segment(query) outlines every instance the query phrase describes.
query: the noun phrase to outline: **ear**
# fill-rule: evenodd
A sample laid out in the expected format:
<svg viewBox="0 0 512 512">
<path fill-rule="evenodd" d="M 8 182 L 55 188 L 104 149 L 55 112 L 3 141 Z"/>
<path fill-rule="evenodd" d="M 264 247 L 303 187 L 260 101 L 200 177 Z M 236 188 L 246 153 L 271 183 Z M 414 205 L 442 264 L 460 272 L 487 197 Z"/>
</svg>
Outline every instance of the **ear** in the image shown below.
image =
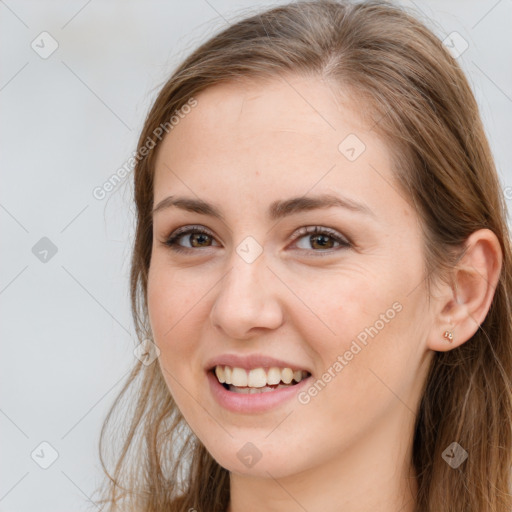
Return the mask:
<svg viewBox="0 0 512 512">
<path fill-rule="evenodd" d="M 444 284 L 440 287 L 441 292 L 435 301 L 436 307 L 434 320 L 427 342 L 428 347 L 435 351 L 448 351 L 463 344 L 473 336 L 485 319 L 491 305 L 502 267 L 502 251 L 499 241 L 493 231 L 486 229 L 481 229 L 472 233 L 467 239 L 465 245 L 465 252 L 453 272 L 452 285 Z M 443 335 L 446 330 L 453 332 L 453 339 L 450 343 Z"/>
</svg>

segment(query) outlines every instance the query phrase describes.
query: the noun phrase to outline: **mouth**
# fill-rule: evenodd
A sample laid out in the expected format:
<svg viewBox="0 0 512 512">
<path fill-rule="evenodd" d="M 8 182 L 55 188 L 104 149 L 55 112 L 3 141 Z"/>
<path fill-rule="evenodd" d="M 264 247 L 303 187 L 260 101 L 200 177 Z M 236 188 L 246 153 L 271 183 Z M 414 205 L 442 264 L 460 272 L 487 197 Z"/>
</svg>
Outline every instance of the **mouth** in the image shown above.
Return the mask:
<svg viewBox="0 0 512 512">
<path fill-rule="evenodd" d="M 267 367 L 261 367 L 248 370 L 242 368 L 223 365 L 218 365 L 208 370 L 223 387 L 227 391 L 240 394 L 256 394 L 274 392 L 280 389 L 286 388 L 290 388 L 311 377 L 311 373 L 306 370 L 292 370 L 291 368 Z"/>
</svg>

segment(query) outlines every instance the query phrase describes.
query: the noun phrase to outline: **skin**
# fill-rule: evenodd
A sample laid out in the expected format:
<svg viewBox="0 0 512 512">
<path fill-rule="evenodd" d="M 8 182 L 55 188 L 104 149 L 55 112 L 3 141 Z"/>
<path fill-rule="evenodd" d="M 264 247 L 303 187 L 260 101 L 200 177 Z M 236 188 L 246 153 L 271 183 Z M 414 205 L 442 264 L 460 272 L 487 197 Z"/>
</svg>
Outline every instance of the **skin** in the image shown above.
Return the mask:
<svg viewBox="0 0 512 512">
<path fill-rule="evenodd" d="M 154 213 L 154 238 L 148 282 L 148 307 L 154 339 L 161 352 L 158 361 L 170 392 L 188 424 L 218 463 L 230 471 L 231 501 L 227 512 L 278 511 L 413 512 L 416 481 L 410 463 L 413 427 L 429 364 L 435 350 L 450 350 L 469 339 L 487 314 L 502 261 L 497 237 L 487 229 L 476 232 L 468 239 L 469 250 L 454 274 L 456 289 L 439 282 L 429 303 L 427 294 L 419 217 L 394 182 L 390 150 L 372 129 L 374 124 L 360 116 L 361 108 L 319 78 L 290 76 L 265 82 L 229 83 L 210 88 L 195 96 L 199 104 L 179 122 L 161 143 L 155 169 L 154 206 L 170 194 L 198 198 L 218 205 L 225 220 L 172 207 Z M 314 379 L 320 379 L 365 328 L 371 326 L 397 302 L 402 308 L 380 329 L 324 388 L 305 405 L 294 398 L 275 408 L 259 414 L 233 413 L 222 408 L 211 395 L 204 369 L 207 359 L 223 353 L 266 354 L 311 368 Z M 322 193 L 336 194 L 366 204 L 373 216 L 337 207 L 298 212 L 277 222 L 266 219 L 266 212 L 272 201 Z M 183 235 L 178 243 L 188 252 L 175 252 L 163 243 L 174 230 L 187 224 L 206 227 L 213 236 Z M 350 134 L 356 134 L 367 148 L 355 161 L 349 161 L 337 146 Z M 303 226 L 330 227 L 353 244 L 346 248 L 334 239 L 294 233 Z M 264 249 L 261 255 L 250 264 L 240 257 L 235 248 L 249 235 Z M 250 468 L 241 463 L 236 453 L 249 441 L 261 452 L 261 459 Z M 441 335 L 450 327 L 456 337 L 451 345 Z"/>
</svg>

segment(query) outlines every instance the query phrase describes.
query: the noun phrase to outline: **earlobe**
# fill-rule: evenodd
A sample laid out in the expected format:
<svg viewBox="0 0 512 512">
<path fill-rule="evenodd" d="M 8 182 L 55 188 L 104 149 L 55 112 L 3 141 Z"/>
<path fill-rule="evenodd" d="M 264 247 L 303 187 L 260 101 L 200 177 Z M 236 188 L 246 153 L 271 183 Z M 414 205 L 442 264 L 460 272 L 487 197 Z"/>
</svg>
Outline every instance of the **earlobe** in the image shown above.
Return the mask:
<svg viewBox="0 0 512 512">
<path fill-rule="evenodd" d="M 435 351 L 448 351 L 461 345 L 470 339 L 477 331 L 485 319 L 492 303 L 502 267 L 502 251 L 499 241 L 494 233 L 488 229 L 481 229 L 471 234 L 466 241 L 466 250 L 463 256 L 453 271 L 453 286 L 446 285 L 442 287 L 443 294 L 436 300 L 438 312 L 432 325 L 428 340 L 428 347 Z"/>
</svg>

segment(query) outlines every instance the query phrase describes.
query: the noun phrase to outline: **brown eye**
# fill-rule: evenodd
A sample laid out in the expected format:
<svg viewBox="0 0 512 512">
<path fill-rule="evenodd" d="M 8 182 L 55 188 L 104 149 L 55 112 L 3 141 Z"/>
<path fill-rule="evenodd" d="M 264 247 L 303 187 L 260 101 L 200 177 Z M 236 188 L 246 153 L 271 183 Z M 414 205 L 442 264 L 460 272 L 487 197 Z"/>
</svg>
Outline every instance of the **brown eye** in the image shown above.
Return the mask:
<svg viewBox="0 0 512 512">
<path fill-rule="evenodd" d="M 328 228 L 324 228 L 317 226 L 311 226 L 302 228 L 297 234 L 304 236 L 299 236 L 297 244 L 296 244 L 299 248 L 315 252 L 327 251 L 338 247 L 347 248 L 351 246 L 350 242 L 335 231 Z M 301 246 L 298 242 L 305 239 L 306 243 Z"/>
<path fill-rule="evenodd" d="M 209 235 L 202 233 L 193 233 L 189 235 L 189 243 L 190 243 L 192 247 L 202 247 L 208 240 L 210 238 Z M 197 243 L 199 245 L 194 245 Z M 185 235 L 180 235 L 183 236 Z"/>
<path fill-rule="evenodd" d="M 302 228 L 296 232 L 293 238 L 297 238 L 296 246 L 301 249 L 316 253 L 326 252 L 331 253 L 337 249 L 342 249 L 352 247 L 351 243 L 336 231 L 329 228 L 324 228 L 317 226 L 309 226 Z M 179 252 L 193 251 L 195 249 L 208 248 L 217 245 L 213 243 L 215 239 L 209 231 L 200 226 L 188 226 L 177 230 L 170 235 L 164 243 L 173 250 Z M 180 242 L 182 239 L 188 242 L 185 245 Z M 302 240 L 306 241 L 304 246 Z"/>
<path fill-rule="evenodd" d="M 170 235 L 164 243 L 172 249 L 176 251 L 186 251 L 198 248 L 203 248 L 212 247 L 211 243 L 214 239 L 210 232 L 199 226 L 189 227 L 179 229 Z M 178 242 L 182 239 L 187 240 L 189 245 L 183 245 Z"/>
</svg>

